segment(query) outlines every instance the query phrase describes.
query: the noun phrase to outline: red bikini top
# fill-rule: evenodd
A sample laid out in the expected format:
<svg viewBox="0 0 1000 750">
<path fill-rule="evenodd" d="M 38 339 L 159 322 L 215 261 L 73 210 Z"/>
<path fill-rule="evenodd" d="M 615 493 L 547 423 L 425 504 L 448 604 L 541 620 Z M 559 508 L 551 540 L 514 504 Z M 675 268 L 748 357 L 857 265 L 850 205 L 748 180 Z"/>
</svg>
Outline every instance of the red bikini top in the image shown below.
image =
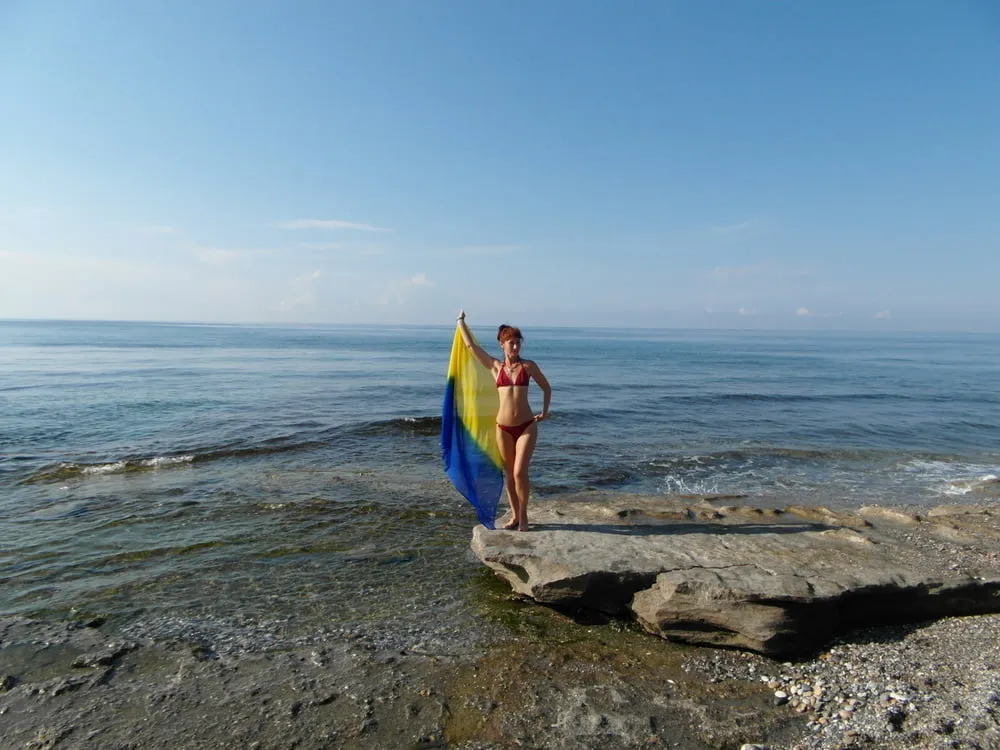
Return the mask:
<svg viewBox="0 0 1000 750">
<path fill-rule="evenodd" d="M 506 365 L 502 365 L 496 377 L 496 387 L 515 386 L 527 386 L 529 383 L 529 375 L 524 365 L 521 364 L 512 383 L 507 370 Z"/>
</svg>

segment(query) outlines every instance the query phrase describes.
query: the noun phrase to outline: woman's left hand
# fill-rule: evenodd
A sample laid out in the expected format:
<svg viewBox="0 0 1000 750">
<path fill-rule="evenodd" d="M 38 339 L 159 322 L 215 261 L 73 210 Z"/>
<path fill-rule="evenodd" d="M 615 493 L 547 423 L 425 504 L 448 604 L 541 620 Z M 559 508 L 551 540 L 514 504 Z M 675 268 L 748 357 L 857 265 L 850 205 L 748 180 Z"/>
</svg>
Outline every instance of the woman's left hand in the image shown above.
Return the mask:
<svg viewBox="0 0 1000 750">
<path fill-rule="evenodd" d="M 547 416 L 546 414 L 542 413 L 543 414 L 539 414 L 535 415 L 534 419 L 536 422 L 539 421 L 543 421 Z"/>
</svg>

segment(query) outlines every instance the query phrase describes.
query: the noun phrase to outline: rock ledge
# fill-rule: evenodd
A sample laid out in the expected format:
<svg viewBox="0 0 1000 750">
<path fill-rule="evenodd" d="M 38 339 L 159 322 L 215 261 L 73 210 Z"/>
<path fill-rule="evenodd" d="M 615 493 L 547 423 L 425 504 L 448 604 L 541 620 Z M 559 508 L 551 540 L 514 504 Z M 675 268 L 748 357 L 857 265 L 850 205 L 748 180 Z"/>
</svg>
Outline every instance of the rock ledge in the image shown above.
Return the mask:
<svg viewBox="0 0 1000 750">
<path fill-rule="evenodd" d="M 926 620 L 945 616 L 1000 612 L 1000 511 L 978 506 L 947 506 L 917 511 L 877 506 L 838 512 L 821 507 L 791 506 L 779 510 L 732 504 L 734 497 L 644 496 L 594 494 L 550 500 L 536 505 L 529 534 L 475 527 L 471 547 L 479 559 L 507 580 L 515 591 L 549 606 L 634 616 L 647 630 L 668 639 L 706 645 L 744 648 L 775 657 L 801 656 L 819 649 L 837 632 L 874 623 Z"/>
</svg>

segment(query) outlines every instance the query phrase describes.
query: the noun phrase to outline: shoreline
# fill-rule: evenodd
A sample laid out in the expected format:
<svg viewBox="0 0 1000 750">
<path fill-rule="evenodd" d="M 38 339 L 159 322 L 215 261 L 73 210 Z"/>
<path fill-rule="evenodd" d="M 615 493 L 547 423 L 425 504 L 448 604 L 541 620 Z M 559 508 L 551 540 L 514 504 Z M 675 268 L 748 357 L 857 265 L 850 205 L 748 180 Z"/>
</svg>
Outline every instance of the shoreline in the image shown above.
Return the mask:
<svg viewBox="0 0 1000 750">
<path fill-rule="evenodd" d="M 185 620 L 161 623 L 161 629 L 117 629 L 101 620 L 48 622 L 17 617 L 0 618 L 0 748 L 140 747 L 145 748 L 329 747 L 578 748 L 668 747 L 683 750 L 739 750 L 745 743 L 778 750 L 841 750 L 845 748 L 1000 748 L 1000 615 L 949 617 L 929 622 L 872 627 L 846 633 L 806 660 L 779 662 L 754 653 L 669 643 L 641 631 L 634 623 L 591 615 L 571 617 L 512 595 L 500 580 L 483 570 L 468 623 L 357 627 L 283 639 L 276 626 Z M 954 564 L 975 564 L 980 551 L 968 545 Z"/>
</svg>

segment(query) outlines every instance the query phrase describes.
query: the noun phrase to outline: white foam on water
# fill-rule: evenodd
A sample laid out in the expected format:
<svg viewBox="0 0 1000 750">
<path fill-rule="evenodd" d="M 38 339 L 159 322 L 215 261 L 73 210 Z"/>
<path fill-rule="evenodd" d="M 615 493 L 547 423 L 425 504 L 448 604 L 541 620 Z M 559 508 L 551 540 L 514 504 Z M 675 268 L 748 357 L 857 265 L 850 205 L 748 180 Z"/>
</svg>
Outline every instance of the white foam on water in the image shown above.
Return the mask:
<svg viewBox="0 0 1000 750">
<path fill-rule="evenodd" d="M 702 479 L 691 481 L 687 481 L 682 477 L 673 475 L 669 475 L 663 478 L 664 491 L 668 494 L 720 494 L 717 478 Z"/>
<path fill-rule="evenodd" d="M 977 491 L 989 489 L 991 485 L 1000 485 L 1000 480 L 995 474 L 987 474 L 981 477 L 973 478 L 958 479 L 948 482 L 948 486 L 943 492 L 943 494 L 950 495 L 965 495 Z"/>
<path fill-rule="evenodd" d="M 103 474 L 112 473 L 123 470 L 126 466 L 126 461 L 122 460 L 113 463 L 91 466 L 83 468 L 81 472 L 83 474 Z"/>
<path fill-rule="evenodd" d="M 194 459 L 193 453 L 188 455 L 156 457 L 142 461 L 141 466 L 156 468 L 187 463 L 191 463 Z"/>
<path fill-rule="evenodd" d="M 973 464 L 946 461 L 912 460 L 903 466 L 901 470 L 912 475 L 934 493 L 946 496 L 962 496 L 986 489 L 995 484 L 1000 484 L 1000 479 L 997 474 L 1000 468 Z"/>
</svg>

